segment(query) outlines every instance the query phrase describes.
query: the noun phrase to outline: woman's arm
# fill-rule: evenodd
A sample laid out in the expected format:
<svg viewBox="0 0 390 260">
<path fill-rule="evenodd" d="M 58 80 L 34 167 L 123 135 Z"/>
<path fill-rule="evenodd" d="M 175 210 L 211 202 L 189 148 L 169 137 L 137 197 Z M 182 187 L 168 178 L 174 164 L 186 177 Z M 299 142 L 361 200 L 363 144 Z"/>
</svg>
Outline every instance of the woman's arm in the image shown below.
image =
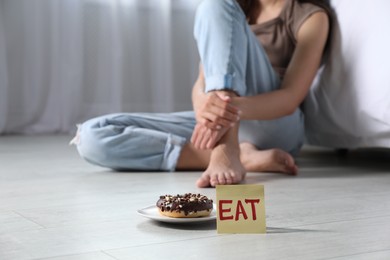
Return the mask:
<svg viewBox="0 0 390 260">
<path fill-rule="evenodd" d="M 288 67 L 280 89 L 278 90 L 250 97 L 237 97 L 233 98 L 232 104 L 237 107 L 242 111 L 241 118 L 245 120 L 266 120 L 273 119 L 292 114 L 302 102 L 306 96 L 309 90 L 320 64 L 329 32 L 329 22 L 328 17 L 324 12 L 319 12 L 314 14 L 309 18 L 305 22 L 298 31 L 296 48 L 291 61 Z"/>
<path fill-rule="evenodd" d="M 205 87 L 205 83 L 202 65 L 199 65 L 199 75 L 194 85 L 192 92 L 192 100 L 197 123 L 194 129 L 191 142 L 196 149 L 212 149 L 231 127 L 239 120 L 238 109 L 234 107 L 230 104 L 233 93 L 219 91 L 207 93 L 204 92 Z"/>
<path fill-rule="evenodd" d="M 230 127 L 231 125 L 239 120 L 238 113 L 238 109 L 230 104 L 231 100 L 232 93 L 224 93 L 223 91 L 204 93 L 205 85 L 205 80 L 202 65 L 199 65 L 199 74 L 198 78 L 195 83 L 192 90 L 192 100 L 193 106 L 195 113 L 197 122 L 204 125 L 209 128 L 214 129 L 219 129 L 223 127 Z"/>
</svg>

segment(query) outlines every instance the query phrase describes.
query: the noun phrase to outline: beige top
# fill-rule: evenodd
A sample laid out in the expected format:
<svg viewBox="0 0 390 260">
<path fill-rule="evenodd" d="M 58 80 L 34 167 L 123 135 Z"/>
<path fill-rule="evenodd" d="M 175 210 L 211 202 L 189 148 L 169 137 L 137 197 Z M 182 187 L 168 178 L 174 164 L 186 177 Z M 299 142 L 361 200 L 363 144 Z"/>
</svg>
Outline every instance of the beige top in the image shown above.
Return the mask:
<svg viewBox="0 0 390 260">
<path fill-rule="evenodd" d="M 283 77 L 294 52 L 297 40 L 296 41 L 296 36 L 300 27 L 306 19 L 316 12 L 325 12 L 325 10 L 318 6 L 308 3 L 301 4 L 295 0 L 287 0 L 279 16 L 266 22 L 259 24 L 251 25 L 251 29 L 262 44 L 275 71 L 282 77 Z"/>
</svg>

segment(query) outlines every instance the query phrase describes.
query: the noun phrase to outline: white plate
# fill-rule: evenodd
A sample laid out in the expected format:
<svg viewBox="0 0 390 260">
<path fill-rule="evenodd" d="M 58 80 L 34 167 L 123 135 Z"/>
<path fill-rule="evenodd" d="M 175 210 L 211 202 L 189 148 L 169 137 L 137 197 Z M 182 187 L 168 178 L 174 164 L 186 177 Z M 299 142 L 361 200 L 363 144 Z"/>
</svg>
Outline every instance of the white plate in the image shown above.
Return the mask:
<svg viewBox="0 0 390 260">
<path fill-rule="evenodd" d="M 210 215 L 205 217 L 191 218 L 173 218 L 160 215 L 157 206 L 153 205 L 154 206 L 149 206 L 145 208 L 137 210 L 138 214 L 139 214 L 144 217 L 158 221 L 170 223 L 196 223 L 214 220 L 216 219 L 216 211 L 215 209 L 216 207 L 214 203 L 213 208 L 214 208 Z"/>
</svg>

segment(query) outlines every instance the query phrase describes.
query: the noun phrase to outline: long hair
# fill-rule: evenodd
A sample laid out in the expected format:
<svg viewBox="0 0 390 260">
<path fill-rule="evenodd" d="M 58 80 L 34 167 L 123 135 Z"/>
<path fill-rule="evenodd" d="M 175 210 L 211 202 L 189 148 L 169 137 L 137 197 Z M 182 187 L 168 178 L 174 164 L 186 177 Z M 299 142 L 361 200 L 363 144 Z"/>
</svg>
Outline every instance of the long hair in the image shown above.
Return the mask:
<svg viewBox="0 0 390 260">
<path fill-rule="evenodd" d="M 239 4 L 244 12 L 248 20 L 249 25 L 250 24 L 255 24 L 258 17 L 261 11 L 260 7 L 259 2 L 258 0 L 236 0 Z M 324 9 L 330 18 L 332 17 L 332 11 L 330 6 L 328 0 L 295 0 L 301 3 L 310 3 L 318 6 Z"/>
</svg>

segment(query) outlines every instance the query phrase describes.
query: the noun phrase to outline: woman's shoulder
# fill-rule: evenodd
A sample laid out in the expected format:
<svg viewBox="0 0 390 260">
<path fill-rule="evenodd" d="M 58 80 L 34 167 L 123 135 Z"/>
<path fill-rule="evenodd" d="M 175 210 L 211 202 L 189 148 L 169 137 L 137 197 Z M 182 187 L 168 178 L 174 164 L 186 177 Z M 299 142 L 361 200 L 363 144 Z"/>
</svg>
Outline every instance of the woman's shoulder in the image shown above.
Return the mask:
<svg viewBox="0 0 390 260">
<path fill-rule="evenodd" d="M 301 2 L 297 0 L 287 0 L 290 4 L 288 9 L 286 13 L 285 20 L 286 25 L 295 42 L 299 30 L 304 23 L 312 16 L 317 13 L 322 13 L 321 17 L 322 16 L 328 17 L 327 12 L 324 8 L 309 2 Z"/>
</svg>

